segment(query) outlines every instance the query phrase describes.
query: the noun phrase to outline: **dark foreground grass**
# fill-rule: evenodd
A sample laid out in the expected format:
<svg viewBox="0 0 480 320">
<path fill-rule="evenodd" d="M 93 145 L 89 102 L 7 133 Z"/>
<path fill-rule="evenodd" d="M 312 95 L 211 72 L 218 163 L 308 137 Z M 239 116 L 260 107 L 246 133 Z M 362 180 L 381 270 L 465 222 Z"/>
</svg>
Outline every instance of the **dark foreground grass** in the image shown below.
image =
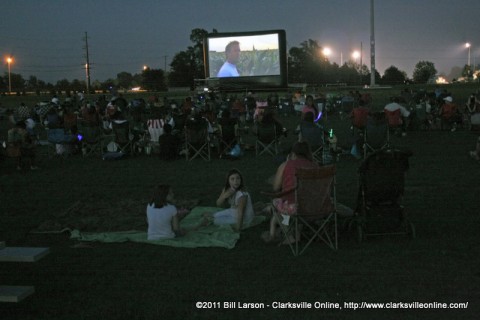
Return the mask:
<svg viewBox="0 0 480 320">
<path fill-rule="evenodd" d="M 40 171 L 17 173 L 10 161 L 2 164 L 0 216 L 0 238 L 12 246 L 50 246 L 51 253 L 36 263 L 1 263 L 0 268 L 0 285 L 35 285 L 36 294 L 17 304 L 0 304 L 0 319 L 291 319 L 478 319 L 480 296 L 479 220 L 480 204 L 480 164 L 468 158 L 467 151 L 473 148 L 476 135 L 469 132 L 429 132 L 409 132 L 407 137 L 394 140 L 397 146 L 410 148 L 413 152 L 407 177 L 404 204 L 411 220 L 416 225 L 417 237 L 413 240 L 403 236 L 372 238 L 359 245 L 348 231 L 340 235 L 339 250 L 335 252 L 317 242 L 300 257 L 293 257 L 288 248 L 264 244 L 260 239 L 260 233 L 268 227 L 264 224 L 244 231 L 236 247 L 231 250 L 215 248 L 184 249 L 133 243 L 110 244 L 94 243 L 91 248 L 74 248 L 75 243 L 66 234 L 48 235 L 30 234 L 31 230 L 77 201 L 117 201 L 127 199 L 148 201 L 151 186 L 159 182 L 172 184 L 178 197 L 200 198 L 202 205 L 213 205 L 223 184 L 226 171 L 234 166 L 241 170 L 255 201 L 266 201 L 259 192 L 268 189 L 266 181 L 274 172 L 278 164 L 269 155 L 255 158 L 253 152 L 248 152 L 241 161 L 214 160 L 210 162 L 181 160 L 165 163 L 153 157 L 139 157 L 113 162 L 75 157 L 40 161 Z M 468 302 L 468 309 L 445 310 L 431 309 L 348 309 L 344 302 Z M 353 206 L 356 198 L 358 161 L 345 157 L 338 163 L 337 191 L 340 202 Z M 313 303 L 311 309 L 272 309 L 273 302 L 303 302 Z M 266 308 L 256 309 L 224 308 L 224 302 L 263 303 Z M 347 124 L 332 117 L 331 122 L 341 141 L 346 141 Z M 338 303 L 342 310 L 315 308 L 314 302 Z M 215 303 L 216 308 L 200 309 L 195 306 L 198 301 Z M 294 126 L 295 118 L 284 119 L 289 126 Z"/>
</svg>

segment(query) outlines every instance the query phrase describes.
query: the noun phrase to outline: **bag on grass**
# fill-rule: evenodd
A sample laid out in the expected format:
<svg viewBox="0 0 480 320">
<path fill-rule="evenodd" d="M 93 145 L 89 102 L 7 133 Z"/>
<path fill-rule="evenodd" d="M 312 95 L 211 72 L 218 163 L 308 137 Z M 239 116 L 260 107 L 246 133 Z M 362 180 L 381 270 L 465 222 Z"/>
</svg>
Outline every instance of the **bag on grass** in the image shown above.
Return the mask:
<svg viewBox="0 0 480 320">
<path fill-rule="evenodd" d="M 229 153 L 230 156 L 237 158 L 241 157 L 243 154 L 243 152 L 239 144 L 235 144 L 235 145 Z"/>
</svg>

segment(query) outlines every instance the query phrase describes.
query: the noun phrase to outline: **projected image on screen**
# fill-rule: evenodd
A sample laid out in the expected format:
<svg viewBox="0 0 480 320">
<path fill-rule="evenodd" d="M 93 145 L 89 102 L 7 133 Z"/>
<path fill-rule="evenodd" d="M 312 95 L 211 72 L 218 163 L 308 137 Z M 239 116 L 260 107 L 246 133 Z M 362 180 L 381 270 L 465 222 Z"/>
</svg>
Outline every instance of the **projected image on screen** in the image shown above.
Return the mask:
<svg viewBox="0 0 480 320">
<path fill-rule="evenodd" d="M 238 35 L 229 37 L 217 37 L 208 39 L 208 59 L 209 73 L 210 77 L 216 77 L 220 78 L 229 77 L 275 76 L 280 75 L 280 63 L 279 36 L 276 32 L 275 34 L 254 35 L 242 36 Z"/>
</svg>

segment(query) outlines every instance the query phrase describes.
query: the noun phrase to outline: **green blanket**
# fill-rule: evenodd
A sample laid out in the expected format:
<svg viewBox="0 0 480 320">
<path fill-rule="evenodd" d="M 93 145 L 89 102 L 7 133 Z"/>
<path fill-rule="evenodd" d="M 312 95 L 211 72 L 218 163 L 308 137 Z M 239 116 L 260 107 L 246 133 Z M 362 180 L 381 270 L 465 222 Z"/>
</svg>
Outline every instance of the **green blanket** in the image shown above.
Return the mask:
<svg viewBox="0 0 480 320">
<path fill-rule="evenodd" d="M 81 232 L 78 230 L 71 231 L 71 239 L 82 241 L 117 242 L 124 242 L 128 241 L 145 243 L 157 245 L 163 245 L 177 247 L 193 248 L 202 247 L 221 247 L 229 249 L 234 248 L 236 243 L 240 237 L 240 234 L 234 231 L 230 225 L 222 226 L 210 225 L 188 233 L 184 236 L 172 239 L 156 240 L 147 240 L 147 235 L 146 231 L 132 231 L 110 232 L 95 233 L 91 232 Z M 209 207 L 195 207 L 181 222 L 181 227 L 185 229 L 193 228 L 201 221 L 203 213 L 213 213 L 222 210 L 221 208 Z M 266 218 L 262 216 L 256 216 L 251 224 L 243 229 L 260 224 Z"/>
</svg>

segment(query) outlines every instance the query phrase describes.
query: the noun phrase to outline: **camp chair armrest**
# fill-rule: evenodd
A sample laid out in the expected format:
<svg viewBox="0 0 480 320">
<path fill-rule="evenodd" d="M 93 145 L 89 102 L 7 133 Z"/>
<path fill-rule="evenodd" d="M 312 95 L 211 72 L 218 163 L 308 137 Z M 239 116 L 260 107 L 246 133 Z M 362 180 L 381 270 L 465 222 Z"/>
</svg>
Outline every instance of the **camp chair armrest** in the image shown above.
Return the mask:
<svg viewBox="0 0 480 320">
<path fill-rule="evenodd" d="M 275 192 L 261 191 L 261 194 L 264 195 L 268 196 L 272 198 L 279 198 L 283 196 L 291 193 L 295 191 L 295 188 L 293 188 L 288 190 L 279 192 Z"/>
</svg>

